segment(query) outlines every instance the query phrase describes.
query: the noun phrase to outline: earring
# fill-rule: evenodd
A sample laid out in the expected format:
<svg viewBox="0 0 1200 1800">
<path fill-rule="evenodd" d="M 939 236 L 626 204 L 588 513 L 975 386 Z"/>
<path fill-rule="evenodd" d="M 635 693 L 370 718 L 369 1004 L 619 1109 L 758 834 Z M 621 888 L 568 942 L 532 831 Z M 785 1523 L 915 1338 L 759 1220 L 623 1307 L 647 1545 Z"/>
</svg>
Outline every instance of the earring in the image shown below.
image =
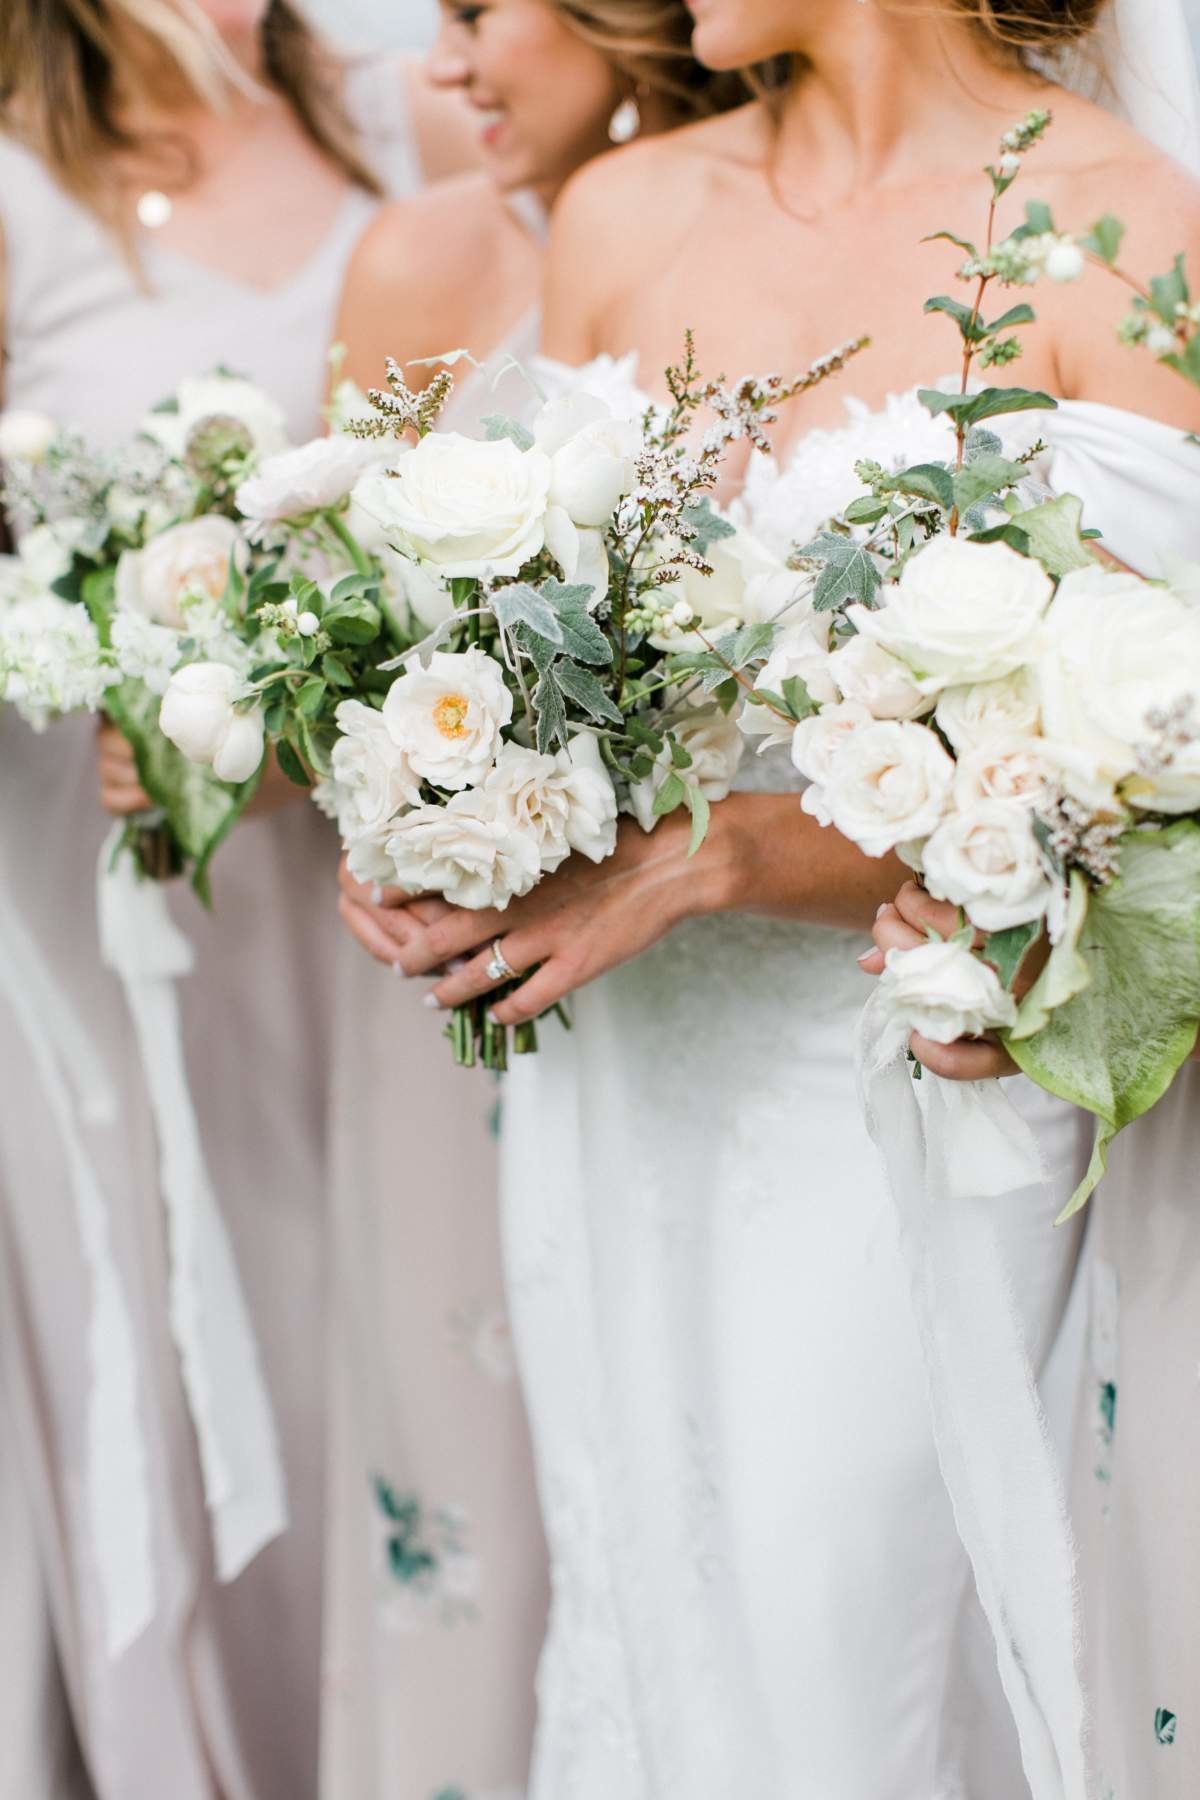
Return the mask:
<svg viewBox="0 0 1200 1800">
<path fill-rule="evenodd" d="M 622 145 L 631 141 L 638 135 L 642 124 L 640 109 L 636 95 L 630 93 L 615 109 L 608 123 L 608 137 L 613 144 Z"/>
</svg>

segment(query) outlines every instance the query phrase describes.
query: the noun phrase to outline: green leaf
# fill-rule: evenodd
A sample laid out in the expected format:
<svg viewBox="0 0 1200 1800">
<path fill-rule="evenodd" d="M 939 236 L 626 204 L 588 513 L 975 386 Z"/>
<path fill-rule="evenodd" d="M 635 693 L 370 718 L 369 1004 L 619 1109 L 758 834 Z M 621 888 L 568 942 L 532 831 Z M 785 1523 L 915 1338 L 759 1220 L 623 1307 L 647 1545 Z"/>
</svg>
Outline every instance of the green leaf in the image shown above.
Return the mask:
<svg viewBox="0 0 1200 1800">
<path fill-rule="evenodd" d="M 330 591 L 329 604 L 335 605 L 347 600 L 369 594 L 374 598 L 374 591 L 379 586 L 375 576 L 353 571 L 339 578 Z M 320 614 L 320 595 L 318 591 L 317 604 L 312 604 L 311 609 Z"/>
<path fill-rule="evenodd" d="M 973 403 L 965 417 L 968 424 L 975 425 L 988 418 L 1031 410 L 1057 410 L 1058 402 L 1051 396 L 1043 392 L 1018 388 L 986 388 L 973 397 Z"/>
<path fill-rule="evenodd" d="M 1116 261 L 1126 229 L 1122 221 L 1106 214 L 1094 224 L 1082 245 L 1110 266 Z"/>
<path fill-rule="evenodd" d="M 740 672 L 753 662 L 765 659 L 773 648 L 777 630 L 774 622 L 762 621 L 742 626 L 732 633 L 727 633 L 716 646 L 720 661 L 724 665 L 723 674 L 727 677 L 731 670 Z"/>
<path fill-rule="evenodd" d="M 889 510 L 888 502 L 873 495 L 865 495 L 853 501 L 846 507 L 842 516 L 847 523 L 871 525 L 879 521 Z"/>
<path fill-rule="evenodd" d="M 1089 1170 L 1062 1216 L 1066 1218 L 1083 1205 L 1104 1172 L 1109 1144 L 1120 1129 L 1147 1111 L 1162 1096 L 1193 1047 L 1200 1018 L 1200 824 L 1185 819 L 1161 831 L 1131 833 L 1122 841 L 1120 878 L 1088 896 L 1082 875 L 1073 871 L 1068 929 L 1023 1004 L 1007 1046 L 1020 1067 L 1044 1088 L 1096 1114 L 1100 1124 Z"/>
<path fill-rule="evenodd" d="M 914 466 L 889 475 L 879 484 L 884 491 L 905 494 L 931 501 L 948 511 L 954 506 L 954 483 L 951 471 L 941 464 L 929 463 Z"/>
<path fill-rule="evenodd" d="M 297 710 L 303 717 L 311 719 L 318 715 L 323 705 L 327 691 L 327 683 L 319 676 L 310 676 L 300 684 L 295 693 L 295 705 Z"/>
<path fill-rule="evenodd" d="M 1185 267 L 1184 257 L 1181 253 L 1176 258 L 1171 271 L 1166 274 L 1153 277 L 1149 284 L 1152 307 L 1160 319 L 1174 329 L 1178 323 L 1178 306 L 1189 304 L 1190 296 Z"/>
<path fill-rule="evenodd" d="M 832 610 L 853 602 L 872 607 L 881 582 L 879 569 L 868 551 L 852 539 L 825 532 L 801 549 L 800 555 L 823 563 L 814 588 L 813 605 L 815 611 Z"/>
<path fill-rule="evenodd" d="M 379 635 L 382 625 L 382 615 L 378 606 L 362 597 L 356 597 L 332 606 L 325 613 L 322 622 L 334 643 L 362 646 L 373 642 Z"/>
<path fill-rule="evenodd" d="M 977 258 L 979 253 L 976 246 L 971 242 L 962 238 L 947 230 L 942 230 L 922 237 L 922 242 L 948 241 L 969 254 L 972 258 Z"/>
<path fill-rule="evenodd" d="M 955 474 L 953 481 L 954 503 L 961 514 L 991 495 L 1020 481 L 1025 473 L 1023 466 L 998 455 L 986 454 L 976 457 Z"/>
<path fill-rule="evenodd" d="M 1200 387 L 1200 331 L 1188 340 L 1182 352 L 1172 353 L 1160 359 L 1164 364 L 1183 376 L 1194 384 Z"/>
<path fill-rule="evenodd" d="M 711 500 L 706 497 L 683 509 L 682 517 L 684 522 L 694 528 L 696 535 L 690 542 L 690 548 L 703 557 L 714 542 L 736 535 L 735 527 L 714 510 Z"/>
<path fill-rule="evenodd" d="M 1031 555 L 1030 538 L 1016 525 L 1010 521 L 971 534 L 970 541 L 981 544 L 996 543 L 1005 543 L 1023 555 Z"/>
<path fill-rule="evenodd" d="M 322 658 L 321 665 L 322 671 L 329 683 L 340 688 L 349 688 L 355 685 L 354 678 L 350 672 L 343 657 L 335 652 L 328 652 Z"/>
<path fill-rule="evenodd" d="M 517 583 L 496 590 L 492 597 L 492 608 L 503 627 L 508 631 L 519 622 L 523 622 L 534 632 L 557 646 L 563 643 L 563 630 L 554 608 L 529 583 Z"/>
<path fill-rule="evenodd" d="M 493 441 L 508 438 L 522 451 L 529 451 L 536 441 L 531 431 L 517 420 L 507 415 L 497 413 L 484 416 L 482 421 L 486 439 Z"/>
<path fill-rule="evenodd" d="M 692 825 L 687 854 L 688 859 L 694 856 L 703 843 L 707 833 L 710 817 L 710 803 L 698 785 L 686 784 L 684 797 L 691 813 Z"/>
<path fill-rule="evenodd" d="M 1022 230 L 1024 235 L 1033 235 L 1042 236 L 1055 231 L 1051 208 L 1045 203 L 1034 199 L 1026 203 L 1025 214 L 1025 224 Z"/>
<path fill-rule="evenodd" d="M 803 678 L 794 675 L 786 678 L 781 685 L 781 693 L 787 709 L 798 723 L 819 710 L 817 703 L 813 700 Z"/>
<path fill-rule="evenodd" d="M 276 759 L 282 772 L 293 784 L 307 790 L 311 787 L 311 782 L 307 771 L 301 758 L 288 740 L 281 737 L 274 746 Z"/>
<path fill-rule="evenodd" d="M 1027 303 L 1019 303 L 1011 308 L 998 318 L 988 323 L 984 328 L 984 335 L 991 336 L 1020 325 L 1036 322 L 1035 310 Z"/>
<path fill-rule="evenodd" d="M 1026 952 L 1041 934 L 1041 925 L 1038 920 L 991 933 L 985 938 L 982 949 L 983 958 L 993 964 L 1003 987 L 1010 991 Z"/>
<path fill-rule="evenodd" d="M 576 663 L 560 658 L 553 666 L 553 675 L 562 693 L 571 699 L 595 720 L 606 720 L 621 726 L 624 722 L 624 715 L 613 701 L 595 674 Z"/>
<path fill-rule="evenodd" d="M 596 665 L 610 664 L 613 660 L 613 650 L 611 644 L 588 611 L 587 602 L 594 590 L 590 586 L 565 584 L 551 578 L 541 584 L 540 595 L 554 611 L 562 633 L 561 646 L 564 653 L 575 660 Z"/>
<path fill-rule="evenodd" d="M 558 685 L 555 666 L 550 666 L 542 675 L 532 697 L 536 715 L 536 749 L 543 754 L 551 754 L 556 746 L 565 747 L 567 742 L 567 722 L 563 694 Z"/>
<path fill-rule="evenodd" d="M 669 772 L 655 794 L 652 810 L 656 817 L 666 816 L 686 800 L 688 787 L 676 772 Z"/>
<path fill-rule="evenodd" d="M 1073 495 L 1065 494 L 1030 509 L 1012 514 L 1011 524 L 1028 539 L 1028 553 L 1039 561 L 1053 576 L 1060 578 L 1075 569 L 1091 566 L 1097 561 L 1081 536 L 1082 502 Z"/>
<path fill-rule="evenodd" d="M 945 295 L 939 295 L 926 299 L 923 310 L 927 313 L 942 313 L 952 318 L 958 326 L 964 341 L 972 343 L 980 341 L 984 334 L 982 323 L 976 316 L 974 307 Z"/>
</svg>

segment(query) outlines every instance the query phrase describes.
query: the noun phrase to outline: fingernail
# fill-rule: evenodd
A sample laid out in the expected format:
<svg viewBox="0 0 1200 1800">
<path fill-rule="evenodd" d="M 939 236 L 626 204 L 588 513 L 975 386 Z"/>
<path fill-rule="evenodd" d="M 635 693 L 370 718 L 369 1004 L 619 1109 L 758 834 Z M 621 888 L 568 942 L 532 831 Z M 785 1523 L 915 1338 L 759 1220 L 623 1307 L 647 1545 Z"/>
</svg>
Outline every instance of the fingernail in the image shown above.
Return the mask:
<svg viewBox="0 0 1200 1800">
<path fill-rule="evenodd" d="M 392 975 L 398 977 L 404 977 L 405 971 L 400 961 L 396 960 L 391 965 Z"/>
<path fill-rule="evenodd" d="M 422 1004 L 425 1008 L 433 1010 L 441 1008 L 441 1002 L 433 992 L 429 992 L 423 996 Z"/>
<path fill-rule="evenodd" d="M 861 953 L 855 960 L 862 966 L 875 955 L 874 949 Z"/>
<path fill-rule="evenodd" d="M 381 904 L 383 897 L 383 890 L 379 882 L 374 882 L 371 888 L 371 899 L 373 904 L 377 906 Z"/>
<path fill-rule="evenodd" d="M 880 918 L 888 909 L 888 908 L 891 903 L 885 901 L 879 906 L 875 915 L 876 919 Z"/>
<path fill-rule="evenodd" d="M 487 1015 L 488 1020 L 495 1024 L 501 1023 L 498 1019 L 496 1011 L 492 1008 L 487 1008 Z"/>
</svg>

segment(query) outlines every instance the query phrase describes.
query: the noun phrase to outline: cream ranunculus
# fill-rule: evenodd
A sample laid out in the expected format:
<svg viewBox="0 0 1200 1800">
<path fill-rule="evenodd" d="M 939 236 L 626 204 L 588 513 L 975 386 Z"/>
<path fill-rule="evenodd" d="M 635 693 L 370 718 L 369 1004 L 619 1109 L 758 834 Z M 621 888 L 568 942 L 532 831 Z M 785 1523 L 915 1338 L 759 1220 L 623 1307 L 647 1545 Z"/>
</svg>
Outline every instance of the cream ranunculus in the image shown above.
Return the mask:
<svg viewBox="0 0 1200 1800">
<path fill-rule="evenodd" d="M 260 524 L 300 518 L 339 506 L 367 468 L 381 459 L 379 445 L 350 436 L 330 435 L 263 460 L 256 473 L 238 487 L 235 498 L 239 511 L 247 518 Z"/>
<path fill-rule="evenodd" d="M 212 613 L 225 591 L 232 562 L 245 569 L 248 549 L 233 521 L 212 513 L 171 527 L 152 539 L 139 551 L 125 551 L 117 563 L 114 594 L 119 609 L 140 613 L 159 624 L 187 630 L 189 609 Z"/>
<path fill-rule="evenodd" d="M 211 765 L 220 779 L 236 783 L 247 780 L 261 764 L 264 742 L 261 710 L 238 710 L 235 703 L 245 695 L 246 687 L 241 674 L 223 663 L 204 662 L 185 665 L 171 676 L 161 704 L 159 723 L 164 735 L 192 762 Z"/>
<path fill-rule="evenodd" d="M 1010 801 L 983 801 L 967 810 L 954 812 L 940 824 L 922 848 L 922 871 L 927 888 L 936 897 L 964 907 L 972 923 L 982 931 L 997 931 L 1043 917 L 1052 896 L 1052 882 L 1034 834 L 1034 821 L 1030 808 Z"/>
<path fill-rule="evenodd" d="M 411 893 L 441 893 L 454 905 L 475 909 L 506 906 L 511 898 L 529 892 L 543 872 L 537 835 L 518 821 L 506 797 L 480 789 L 455 794 L 446 805 L 423 805 L 401 816 L 386 842 L 395 884 Z"/>
<path fill-rule="evenodd" d="M 509 439 L 482 441 L 447 432 L 429 434 L 401 456 L 390 473 L 366 474 L 353 490 L 357 503 L 379 522 L 393 547 L 449 577 L 513 576 L 543 548 L 551 473 L 550 459 L 538 448 L 523 452 Z"/>
<path fill-rule="evenodd" d="M 865 706 L 874 718 L 885 720 L 906 720 L 930 711 L 932 702 L 916 683 L 905 663 L 868 637 L 857 634 L 831 654 L 829 672 L 843 699 Z"/>
<path fill-rule="evenodd" d="M 433 652 L 427 669 L 415 664 L 389 688 L 382 713 L 394 743 L 403 750 L 413 771 L 439 788 L 460 789 L 482 782 L 495 761 L 500 747 L 502 729 L 512 721 L 513 701 L 498 663 L 475 646 L 461 653 Z"/>
<path fill-rule="evenodd" d="M 572 391 L 546 403 L 532 426 L 536 445 L 551 459 L 552 472 L 549 496 L 551 504 L 562 508 L 577 527 L 601 528 L 608 523 L 621 499 L 632 490 L 635 479 L 635 461 L 642 444 L 641 428 L 634 419 L 615 417 L 606 402 L 581 391 Z"/>
<path fill-rule="evenodd" d="M 935 829 L 948 807 L 955 766 L 933 731 L 913 722 L 878 721 L 852 731 L 833 757 L 823 794 L 833 826 L 870 856 L 881 856 L 920 842 Z"/>
<path fill-rule="evenodd" d="M 1184 814 L 1200 807 L 1200 741 L 1183 744 L 1161 772 L 1139 770 L 1139 750 L 1151 746 L 1155 735 L 1149 715 L 1192 702 L 1200 712 L 1200 610 L 1188 600 L 1127 573 L 1091 568 L 1070 573 L 1062 582 L 1044 626 L 1036 669 L 1045 734 L 1052 740 L 1062 784 L 1079 802 L 1109 811 L 1116 797 L 1145 810 Z"/>
<path fill-rule="evenodd" d="M 1016 1022 L 1016 1003 L 1002 986 L 994 970 L 975 955 L 961 938 L 929 943 L 906 950 L 889 949 L 879 981 L 880 1000 L 908 1030 L 914 1030 L 933 1042 L 948 1044 L 963 1036 L 975 1037 L 989 1030 L 1011 1027 Z"/>
<path fill-rule="evenodd" d="M 1014 734 L 988 738 L 960 756 L 957 762 L 954 788 L 955 804 L 964 811 L 986 801 L 1000 801 L 1034 809 L 1047 799 L 1053 783 L 1053 763 L 1047 759 L 1049 747 L 1044 739 Z"/>
<path fill-rule="evenodd" d="M 990 681 L 946 688 L 938 697 L 935 720 L 959 756 L 992 737 L 1029 736 L 1039 732 L 1039 711 L 1036 687 L 1031 669 L 1023 667 L 1004 677 Z"/>
<path fill-rule="evenodd" d="M 793 764 L 809 783 L 801 795 L 801 807 L 823 825 L 832 823 L 824 793 L 835 757 L 853 732 L 874 722 L 873 715 L 859 702 L 843 701 L 822 708 L 820 712 L 796 725 L 792 735 L 791 753 Z"/>
<path fill-rule="evenodd" d="M 699 789 L 711 803 L 728 797 L 745 744 L 735 719 L 714 705 L 670 723 L 675 737 L 692 759 L 690 767 L 676 772 L 685 784 Z M 630 787 L 627 810 L 633 813 L 644 831 L 650 832 L 659 823 L 653 809 L 658 792 L 672 771 L 669 746 L 664 746 L 651 773 Z"/>
<path fill-rule="evenodd" d="M 827 615 L 811 614 L 796 624 L 785 628 L 755 681 L 756 688 L 781 695 L 785 681 L 796 678 L 802 680 L 812 701 L 821 706 L 835 702 L 838 697 L 828 650 L 829 624 Z M 738 713 L 739 728 L 748 737 L 761 739 L 758 748 L 760 753 L 771 745 L 791 743 L 795 724 L 766 705 L 747 701 Z"/>
<path fill-rule="evenodd" d="M 183 379 L 176 391 L 176 410 L 152 412 L 143 421 L 141 430 L 163 445 L 173 455 L 182 456 L 192 432 L 205 421 L 214 418 L 232 419 L 245 428 L 259 457 L 271 457 L 286 449 L 288 441 L 285 415 L 281 407 L 261 388 L 243 377 L 219 373 Z"/>
<path fill-rule="evenodd" d="M 936 694 L 946 687 L 1001 678 L 1032 659 L 1038 628 L 1054 590 L 1051 580 L 1039 564 L 1002 543 L 978 544 L 962 538 L 940 536 L 907 562 L 896 585 L 887 590 L 887 603 L 875 610 L 856 605 L 848 611 L 860 634 L 874 641 L 906 663 L 922 692 Z"/>
</svg>

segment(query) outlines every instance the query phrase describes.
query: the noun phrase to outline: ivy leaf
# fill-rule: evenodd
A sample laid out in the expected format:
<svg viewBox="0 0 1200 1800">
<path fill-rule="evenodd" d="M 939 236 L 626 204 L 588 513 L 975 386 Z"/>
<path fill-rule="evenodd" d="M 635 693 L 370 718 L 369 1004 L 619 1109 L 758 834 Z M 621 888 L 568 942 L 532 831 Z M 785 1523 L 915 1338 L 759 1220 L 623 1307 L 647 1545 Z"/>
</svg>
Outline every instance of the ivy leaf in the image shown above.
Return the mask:
<svg viewBox="0 0 1200 1800">
<path fill-rule="evenodd" d="M 1085 248 L 1091 251 L 1107 264 L 1112 265 L 1116 261 L 1126 229 L 1122 221 L 1106 214 L 1094 224 L 1083 242 Z"/>
<path fill-rule="evenodd" d="M 505 630 L 510 630 L 521 621 L 541 637 L 558 646 L 563 643 L 563 630 L 554 608 L 529 583 L 518 583 L 498 589 L 492 596 L 492 609 Z"/>
<path fill-rule="evenodd" d="M 884 491 L 904 494 L 931 501 L 948 511 L 954 506 L 954 480 L 949 469 L 939 464 L 930 463 L 913 466 L 890 475 L 880 484 Z"/>
<path fill-rule="evenodd" d="M 713 543 L 736 534 L 734 526 L 715 511 L 709 498 L 705 497 L 683 509 L 682 518 L 685 523 L 694 528 L 696 535 L 690 542 L 690 548 L 704 558 Z"/>
<path fill-rule="evenodd" d="M 1026 951 L 1041 934 L 1040 921 L 1033 921 L 990 933 L 984 940 L 982 951 L 983 958 L 993 964 L 1002 985 L 1007 991 L 1011 989 Z"/>
<path fill-rule="evenodd" d="M 596 665 L 610 664 L 613 660 L 613 647 L 589 612 L 586 604 L 595 592 L 590 586 L 582 584 L 564 584 L 553 578 L 542 583 L 540 595 L 552 608 L 561 629 L 561 646 L 564 653 L 575 660 Z"/>
<path fill-rule="evenodd" d="M 687 786 L 678 774 L 672 771 L 668 773 L 655 794 L 652 810 L 654 816 L 661 817 L 673 811 L 686 800 Z"/>
<path fill-rule="evenodd" d="M 517 420 L 505 414 L 496 413 L 484 416 L 482 421 L 486 439 L 490 441 L 509 439 L 523 452 L 531 449 L 536 441 L 533 434 Z"/>
<path fill-rule="evenodd" d="M 710 817 L 710 805 L 708 799 L 699 786 L 686 784 L 684 797 L 691 814 L 692 825 L 687 854 L 688 859 L 694 856 L 703 843 L 707 833 Z"/>
<path fill-rule="evenodd" d="M 624 717 L 594 673 L 576 663 L 561 658 L 552 665 L 552 674 L 562 692 L 598 722 L 604 720 L 620 725 L 624 724 Z"/>
<path fill-rule="evenodd" d="M 536 730 L 536 747 L 540 754 L 551 754 L 556 745 L 567 746 L 567 722 L 563 695 L 558 683 L 555 668 L 551 665 L 542 675 L 533 694 L 533 703 L 537 715 Z"/>
<path fill-rule="evenodd" d="M 1023 478 L 1025 471 L 1021 465 L 997 455 L 982 455 L 975 458 L 956 473 L 953 479 L 954 503 L 962 515 L 981 501 L 1003 489 L 1014 485 Z"/>
<path fill-rule="evenodd" d="M 831 533 L 824 532 L 798 552 L 802 556 L 811 558 L 823 564 L 814 587 L 813 608 L 817 611 L 833 610 L 853 601 L 872 608 L 881 583 L 879 569 L 869 552 L 854 540 Z"/>
</svg>

